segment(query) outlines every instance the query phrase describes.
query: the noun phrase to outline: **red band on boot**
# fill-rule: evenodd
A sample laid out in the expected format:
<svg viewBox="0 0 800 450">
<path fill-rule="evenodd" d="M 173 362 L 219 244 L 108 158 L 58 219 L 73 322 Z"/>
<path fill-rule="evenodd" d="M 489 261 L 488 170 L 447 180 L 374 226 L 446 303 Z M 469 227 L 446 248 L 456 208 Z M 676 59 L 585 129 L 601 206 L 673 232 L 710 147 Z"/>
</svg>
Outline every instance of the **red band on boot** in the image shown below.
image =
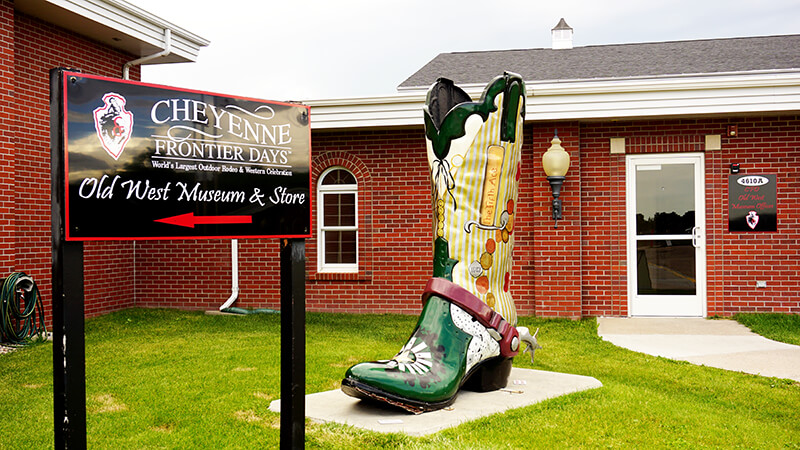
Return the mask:
<svg viewBox="0 0 800 450">
<path fill-rule="evenodd" d="M 505 357 L 513 357 L 518 353 L 519 345 L 518 333 L 516 328 L 503 319 L 503 317 L 491 308 L 479 298 L 464 288 L 443 278 L 433 278 L 428 281 L 422 296 L 422 301 L 424 305 L 431 295 L 437 295 L 456 304 L 478 320 L 490 333 L 499 335 L 493 337 L 499 342 L 501 355 Z"/>
</svg>

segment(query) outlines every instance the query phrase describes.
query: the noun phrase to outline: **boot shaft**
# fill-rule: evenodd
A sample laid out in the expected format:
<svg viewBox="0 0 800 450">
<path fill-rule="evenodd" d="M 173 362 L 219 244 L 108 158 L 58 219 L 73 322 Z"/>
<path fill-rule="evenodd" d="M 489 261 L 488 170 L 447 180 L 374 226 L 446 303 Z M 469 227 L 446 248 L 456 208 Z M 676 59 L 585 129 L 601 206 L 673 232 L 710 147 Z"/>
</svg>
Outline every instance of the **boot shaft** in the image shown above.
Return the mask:
<svg viewBox="0 0 800 450">
<path fill-rule="evenodd" d="M 517 75 L 507 74 L 493 80 L 486 88 L 479 102 L 471 102 L 466 94 L 448 80 L 440 80 L 429 91 L 425 114 L 426 135 L 431 174 L 434 220 L 434 276 L 444 277 L 467 289 L 497 311 L 511 324 L 516 324 L 516 312 L 510 290 L 515 210 L 520 172 L 525 93 L 524 84 Z"/>
</svg>

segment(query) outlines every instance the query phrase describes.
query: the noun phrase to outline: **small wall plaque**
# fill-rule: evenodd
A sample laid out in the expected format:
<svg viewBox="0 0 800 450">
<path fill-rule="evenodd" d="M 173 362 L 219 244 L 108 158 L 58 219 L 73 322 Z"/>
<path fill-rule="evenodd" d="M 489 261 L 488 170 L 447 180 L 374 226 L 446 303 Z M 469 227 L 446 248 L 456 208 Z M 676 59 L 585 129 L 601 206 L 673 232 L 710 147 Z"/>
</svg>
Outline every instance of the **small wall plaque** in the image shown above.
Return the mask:
<svg viewBox="0 0 800 450">
<path fill-rule="evenodd" d="M 772 232 L 777 231 L 777 222 L 776 175 L 748 175 L 738 174 L 729 176 L 729 232 Z"/>
</svg>

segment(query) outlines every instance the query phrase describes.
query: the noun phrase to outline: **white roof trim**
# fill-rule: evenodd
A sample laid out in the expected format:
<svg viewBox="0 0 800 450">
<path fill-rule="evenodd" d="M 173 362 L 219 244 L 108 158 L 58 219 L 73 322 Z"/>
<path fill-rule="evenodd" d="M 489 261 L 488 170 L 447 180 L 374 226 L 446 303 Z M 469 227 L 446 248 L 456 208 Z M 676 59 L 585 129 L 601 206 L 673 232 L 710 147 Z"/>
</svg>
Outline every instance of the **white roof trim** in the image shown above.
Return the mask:
<svg viewBox="0 0 800 450">
<path fill-rule="evenodd" d="M 304 101 L 303 103 L 311 107 L 311 129 L 362 128 L 417 125 L 422 125 L 422 108 L 426 99 L 426 94 L 415 93 L 381 97 L 368 97 L 339 99 L 315 101 Z"/>
<path fill-rule="evenodd" d="M 171 55 L 149 61 L 148 64 L 196 61 L 200 48 L 208 45 L 209 41 L 201 37 L 122 0 L 16 0 L 15 9 L 24 13 L 137 56 L 145 56 L 156 53 L 165 47 L 164 37 L 166 29 L 170 29 L 172 34 Z"/>
<path fill-rule="evenodd" d="M 526 108 L 526 120 L 531 121 L 567 119 L 590 119 L 717 114 L 800 111 L 800 71 L 745 75 L 737 74 L 708 76 L 704 77 L 627 80 L 615 82 L 607 81 L 595 83 L 580 82 L 530 85 Z"/>
<path fill-rule="evenodd" d="M 526 121 L 575 120 L 716 114 L 800 111 L 800 70 L 762 72 L 626 79 L 582 80 L 538 83 L 527 83 Z M 426 95 L 418 92 L 402 92 L 392 96 L 309 101 L 303 102 L 311 107 L 311 129 L 336 129 L 418 125 L 423 125 L 422 110 Z M 471 86 L 465 90 L 476 99 L 483 87 Z"/>
</svg>

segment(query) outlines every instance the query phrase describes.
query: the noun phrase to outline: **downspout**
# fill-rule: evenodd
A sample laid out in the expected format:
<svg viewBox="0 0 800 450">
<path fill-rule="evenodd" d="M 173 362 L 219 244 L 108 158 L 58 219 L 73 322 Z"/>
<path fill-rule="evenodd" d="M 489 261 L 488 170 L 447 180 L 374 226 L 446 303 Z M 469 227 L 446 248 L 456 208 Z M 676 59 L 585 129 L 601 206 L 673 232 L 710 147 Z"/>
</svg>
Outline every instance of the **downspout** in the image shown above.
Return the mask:
<svg viewBox="0 0 800 450">
<path fill-rule="evenodd" d="M 237 300 L 239 292 L 238 256 L 238 239 L 231 239 L 231 263 L 232 279 L 231 294 L 224 304 L 219 307 L 220 312 L 232 307 L 230 306 Z"/>
<path fill-rule="evenodd" d="M 129 79 L 129 71 L 131 66 L 138 65 L 151 60 L 161 57 L 169 55 L 171 52 L 171 29 L 167 28 L 164 33 L 164 43 L 165 45 L 163 50 L 157 53 L 139 58 L 128 62 L 124 64 L 122 73 L 124 81 Z"/>
</svg>

